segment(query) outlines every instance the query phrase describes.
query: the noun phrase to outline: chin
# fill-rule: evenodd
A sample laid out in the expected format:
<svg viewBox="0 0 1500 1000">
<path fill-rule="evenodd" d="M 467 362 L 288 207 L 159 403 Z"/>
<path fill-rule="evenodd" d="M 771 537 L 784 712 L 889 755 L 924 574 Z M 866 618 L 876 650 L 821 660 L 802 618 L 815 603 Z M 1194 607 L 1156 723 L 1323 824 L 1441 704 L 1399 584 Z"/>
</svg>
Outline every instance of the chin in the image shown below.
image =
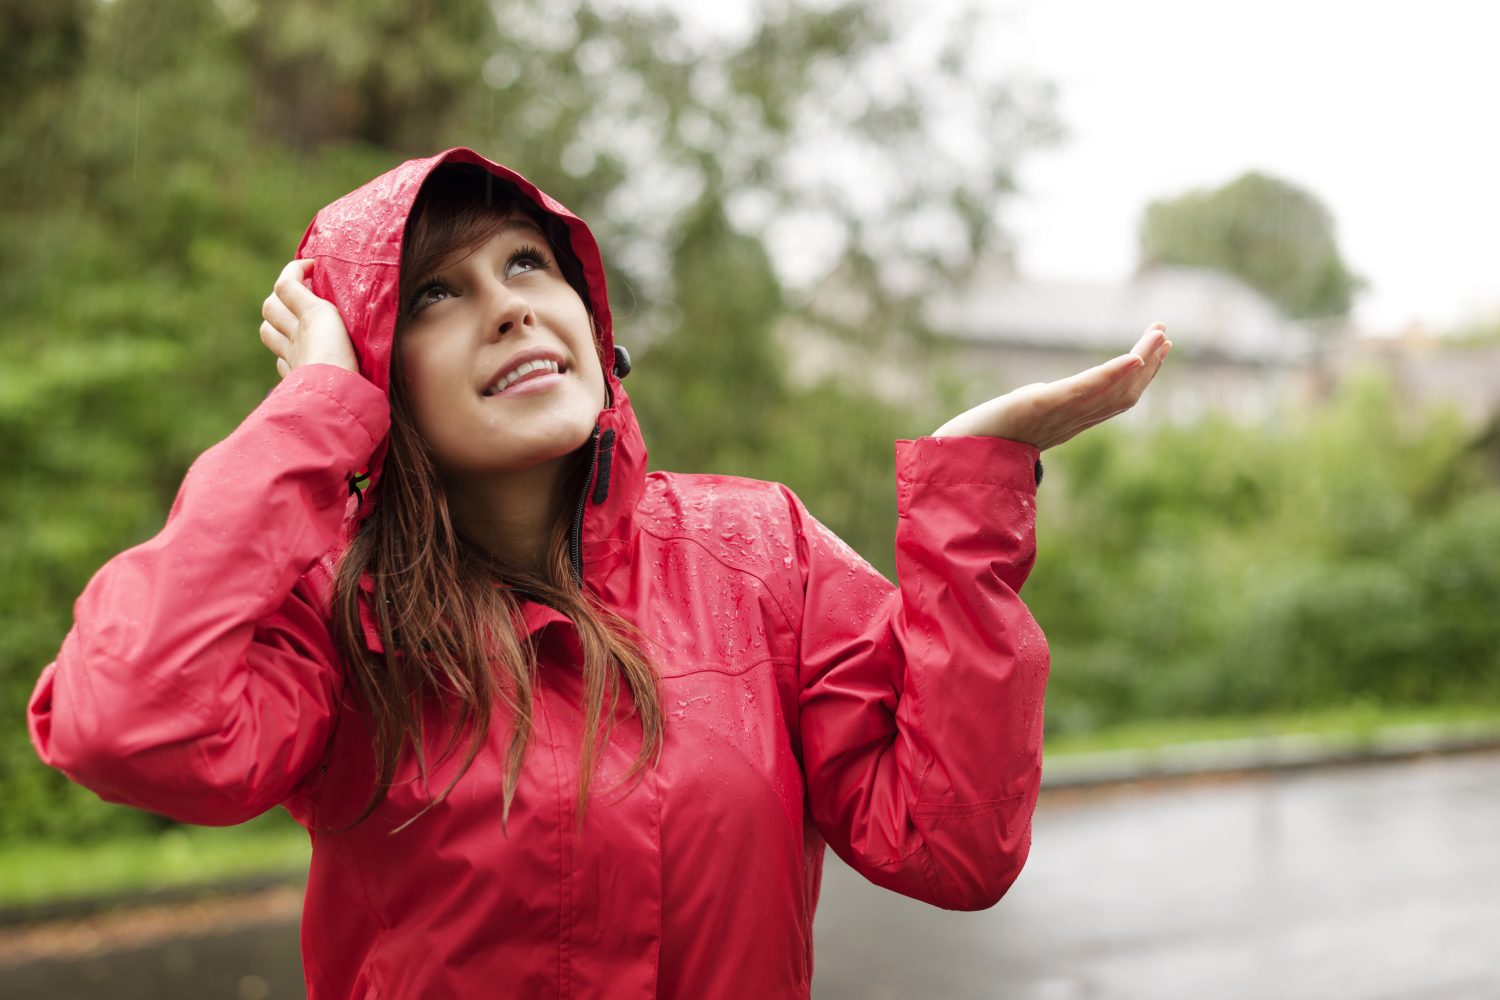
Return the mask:
<svg viewBox="0 0 1500 1000">
<path fill-rule="evenodd" d="M 505 458 L 499 465 L 488 470 L 497 473 L 519 473 L 568 458 L 588 444 L 596 422 L 591 419 L 587 423 L 551 432 L 523 442 L 512 441 Z"/>
</svg>

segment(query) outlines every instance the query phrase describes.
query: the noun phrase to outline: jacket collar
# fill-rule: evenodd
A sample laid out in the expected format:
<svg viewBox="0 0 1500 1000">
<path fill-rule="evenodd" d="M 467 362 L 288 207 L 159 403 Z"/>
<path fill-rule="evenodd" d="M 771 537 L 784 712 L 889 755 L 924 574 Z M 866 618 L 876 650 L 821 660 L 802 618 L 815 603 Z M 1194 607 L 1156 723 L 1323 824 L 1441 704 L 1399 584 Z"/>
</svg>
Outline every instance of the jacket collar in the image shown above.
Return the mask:
<svg viewBox="0 0 1500 1000">
<path fill-rule="evenodd" d="M 599 590 L 603 576 L 629 547 L 635 511 L 645 488 L 647 453 L 635 415 L 627 394 L 612 374 L 613 405 L 601 412 L 597 426 L 598 448 L 594 470 L 585 493 L 582 523 L 581 552 L 584 581 Z"/>
</svg>

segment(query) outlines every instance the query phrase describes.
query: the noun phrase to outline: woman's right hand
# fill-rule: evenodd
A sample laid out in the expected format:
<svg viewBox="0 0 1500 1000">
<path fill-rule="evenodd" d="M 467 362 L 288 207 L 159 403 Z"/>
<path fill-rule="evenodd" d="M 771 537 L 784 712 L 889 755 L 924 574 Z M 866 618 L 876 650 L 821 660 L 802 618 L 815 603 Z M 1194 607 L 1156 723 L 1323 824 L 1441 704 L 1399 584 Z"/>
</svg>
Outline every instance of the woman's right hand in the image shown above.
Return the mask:
<svg viewBox="0 0 1500 1000">
<path fill-rule="evenodd" d="M 313 294 L 304 282 L 313 264 L 311 259 L 292 260 L 282 270 L 271 293 L 263 303 L 260 336 L 262 343 L 275 355 L 278 374 L 283 378 L 294 368 L 312 364 L 332 364 L 357 373 L 358 365 L 353 346 L 341 316 L 333 304 Z"/>
</svg>

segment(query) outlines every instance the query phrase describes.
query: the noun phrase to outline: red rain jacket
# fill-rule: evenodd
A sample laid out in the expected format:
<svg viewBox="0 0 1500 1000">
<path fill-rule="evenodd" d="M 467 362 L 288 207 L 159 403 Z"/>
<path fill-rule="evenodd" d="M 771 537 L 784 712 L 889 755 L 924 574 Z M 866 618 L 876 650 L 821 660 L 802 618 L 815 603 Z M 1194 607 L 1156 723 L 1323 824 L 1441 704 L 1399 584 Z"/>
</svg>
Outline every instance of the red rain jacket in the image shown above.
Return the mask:
<svg viewBox="0 0 1500 1000">
<path fill-rule="evenodd" d="M 989 437 L 897 442 L 899 591 L 811 516 L 785 486 L 721 476 L 645 473 L 646 453 L 626 393 L 611 374 L 612 405 L 601 412 L 581 524 L 584 582 L 647 635 L 664 684 L 667 729 L 660 763 L 635 784 L 617 784 L 641 745 L 634 719 L 616 726 L 581 829 L 575 819 L 581 710 L 572 624 L 544 606 L 524 609 L 541 660 L 535 729 L 507 830 L 499 824 L 504 718 L 493 727 L 485 750 L 443 803 L 397 832 L 429 799 L 408 760 L 383 805 L 366 822 L 340 833 L 369 795 L 373 762 L 367 728 L 346 687 L 327 623 L 335 555 L 354 515 L 350 475 L 377 467 L 389 421 L 385 391 L 403 227 L 420 184 L 438 162 L 476 162 L 511 181 L 568 225 L 609 358 L 613 344 L 600 254 L 585 225 L 523 179 L 465 149 L 405 163 L 321 211 L 298 253 L 316 258 L 312 290 L 338 305 L 357 347 L 362 376 L 328 365 L 294 370 L 232 434 L 193 463 L 162 532 L 104 565 L 75 604 L 75 624 L 30 702 L 30 730 L 40 757 L 105 797 L 197 824 L 237 824 L 281 803 L 311 831 L 313 850 L 301 935 L 311 998 L 520 997 L 807 997 L 824 843 L 872 882 L 948 909 L 988 908 L 1009 888 L 1025 861 L 1040 772 L 1046 641 L 1017 595 L 1034 559 L 1034 447 Z M 432 775 L 431 789 L 446 787 L 453 760 Z"/>
</svg>

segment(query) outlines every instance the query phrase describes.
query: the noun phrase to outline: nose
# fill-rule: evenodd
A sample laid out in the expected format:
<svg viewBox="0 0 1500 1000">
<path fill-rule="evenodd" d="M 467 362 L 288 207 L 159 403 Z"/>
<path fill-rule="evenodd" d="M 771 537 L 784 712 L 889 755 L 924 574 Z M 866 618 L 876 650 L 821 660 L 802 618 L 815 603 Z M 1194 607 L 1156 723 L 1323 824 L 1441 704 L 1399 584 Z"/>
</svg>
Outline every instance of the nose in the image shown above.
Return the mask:
<svg viewBox="0 0 1500 1000">
<path fill-rule="evenodd" d="M 492 301 L 489 328 L 498 336 L 503 337 L 525 327 L 534 326 L 536 321 L 527 299 L 502 281 L 497 279 L 492 283 L 490 294 Z"/>
</svg>

